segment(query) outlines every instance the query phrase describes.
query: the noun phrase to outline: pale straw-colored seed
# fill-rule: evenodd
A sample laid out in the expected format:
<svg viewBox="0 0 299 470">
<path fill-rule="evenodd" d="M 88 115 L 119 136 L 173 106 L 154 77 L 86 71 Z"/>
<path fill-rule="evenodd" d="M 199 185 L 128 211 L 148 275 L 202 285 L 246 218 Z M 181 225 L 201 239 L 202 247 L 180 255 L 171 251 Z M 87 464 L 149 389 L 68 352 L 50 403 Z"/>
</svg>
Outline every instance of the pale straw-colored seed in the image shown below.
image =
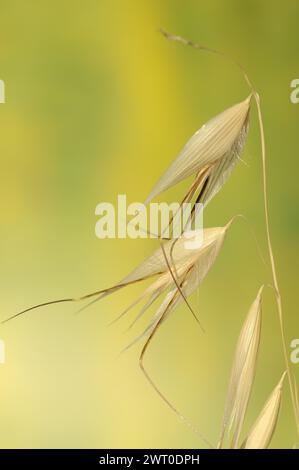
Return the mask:
<svg viewBox="0 0 299 470">
<path fill-rule="evenodd" d="M 188 177 L 192 175 L 197 175 L 202 172 L 205 179 L 209 175 L 209 180 L 204 192 L 203 202 L 208 202 L 219 190 L 228 178 L 238 159 L 243 149 L 247 132 L 251 95 L 243 101 L 227 109 L 209 121 L 198 130 L 190 139 L 177 157 L 162 176 L 145 201 L 146 205 L 155 197 L 167 189 Z M 202 183 L 201 179 L 198 183 Z"/>
<path fill-rule="evenodd" d="M 232 440 L 232 447 L 237 447 L 251 391 L 255 373 L 260 338 L 261 324 L 261 299 L 263 287 L 261 287 L 258 292 L 257 296 L 251 306 L 240 333 L 235 350 L 228 391 L 226 402 L 219 447 L 222 447 L 223 441 L 226 433 L 231 434 Z"/>
<path fill-rule="evenodd" d="M 186 241 L 190 242 L 190 233 L 187 240 L 184 236 L 175 241 L 171 240 L 164 243 L 165 253 L 170 262 L 171 267 L 176 277 L 176 282 L 175 284 L 161 249 L 156 250 L 153 255 L 148 258 L 142 263 L 130 274 L 126 278 L 122 280 L 120 284 L 124 285 L 154 276 L 156 279 L 142 294 L 137 301 L 140 301 L 149 296 L 149 300 L 142 309 L 137 318 L 140 318 L 158 297 L 169 288 L 171 289 L 157 311 L 149 325 L 143 333 L 134 340 L 132 344 L 138 340 L 151 333 L 158 321 L 159 323 L 161 316 L 165 320 L 172 311 L 198 288 L 214 264 L 223 244 L 226 233 L 230 225 L 231 220 L 225 227 L 209 228 L 203 230 L 203 242 L 201 246 L 191 249 L 185 246 Z M 135 305 L 135 301 L 122 315 Z M 177 283 L 182 291 L 178 292 Z M 167 315 L 164 314 L 167 308 Z M 196 237 L 196 231 L 193 236 Z"/>
<path fill-rule="evenodd" d="M 277 424 L 281 403 L 282 393 L 282 389 L 284 378 L 286 373 L 285 371 L 279 382 L 271 394 L 265 405 L 252 428 L 248 436 L 242 445 L 242 448 L 249 449 L 265 449 L 269 446 Z"/>
</svg>

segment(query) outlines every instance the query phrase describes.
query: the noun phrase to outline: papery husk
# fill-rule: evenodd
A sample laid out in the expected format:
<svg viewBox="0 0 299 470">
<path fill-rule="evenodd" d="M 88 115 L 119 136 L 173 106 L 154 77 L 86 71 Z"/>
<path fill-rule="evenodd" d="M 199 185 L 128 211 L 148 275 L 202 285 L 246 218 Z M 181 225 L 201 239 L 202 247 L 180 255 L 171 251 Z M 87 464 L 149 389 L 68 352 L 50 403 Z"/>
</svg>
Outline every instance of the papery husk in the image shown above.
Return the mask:
<svg viewBox="0 0 299 470">
<path fill-rule="evenodd" d="M 167 315 L 164 316 L 163 321 L 167 318 L 172 311 L 198 288 L 214 264 L 223 244 L 226 232 L 230 223 L 224 227 L 208 228 L 203 230 L 203 243 L 201 247 L 195 249 L 185 248 L 186 239 L 183 235 L 173 246 L 173 241 L 169 241 L 164 244 L 166 256 L 170 259 L 175 272 L 176 278 L 184 297 L 178 291 L 160 248 L 152 256 L 148 258 L 123 280 L 122 283 L 136 281 L 140 280 L 142 276 L 145 278 L 158 274 L 157 278 L 143 293 L 139 300 L 148 296 L 150 296 L 149 300 L 136 318 L 140 318 L 158 297 L 169 288 L 170 290 L 148 326 L 129 346 L 150 333 L 154 329 L 156 324 L 164 314 L 167 308 Z M 172 258 L 170 255 L 172 245 L 173 247 Z M 135 302 L 129 307 L 135 306 Z"/>
<path fill-rule="evenodd" d="M 271 394 L 247 437 L 242 445 L 242 448 L 249 449 L 264 449 L 268 448 L 275 430 L 277 424 L 281 403 L 282 393 L 282 389 L 284 378 L 286 374 L 285 371 L 279 382 Z"/>
<path fill-rule="evenodd" d="M 147 198 L 144 204 L 147 204 L 154 198 L 166 190 L 192 175 L 198 174 L 202 172 L 202 179 L 197 183 L 202 185 L 205 178 L 209 178 L 208 186 L 205 190 L 205 194 L 202 200 L 205 204 L 219 191 L 230 175 L 243 149 L 248 128 L 249 115 L 251 95 L 243 101 L 227 109 L 209 121 L 204 125 L 192 136 L 178 156 L 164 173 Z"/>
<path fill-rule="evenodd" d="M 232 434 L 232 447 L 237 447 L 251 391 L 256 369 L 258 351 L 260 339 L 261 325 L 261 300 L 263 285 L 259 290 L 257 296 L 251 306 L 240 333 L 234 355 L 226 402 L 219 447 L 221 448 L 225 433 Z"/>
</svg>

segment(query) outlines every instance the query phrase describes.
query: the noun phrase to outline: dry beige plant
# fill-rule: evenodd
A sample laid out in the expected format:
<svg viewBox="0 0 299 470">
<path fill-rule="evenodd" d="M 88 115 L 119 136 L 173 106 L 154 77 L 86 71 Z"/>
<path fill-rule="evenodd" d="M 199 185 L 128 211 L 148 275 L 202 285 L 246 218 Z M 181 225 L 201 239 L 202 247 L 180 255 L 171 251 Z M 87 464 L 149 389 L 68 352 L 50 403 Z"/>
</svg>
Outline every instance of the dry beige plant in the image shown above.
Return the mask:
<svg viewBox="0 0 299 470">
<path fill-rule="evenodd" d="M 234 62 L 241 70 L 250 89 L 250 94 L 246 99 L 222 112 L 202 126 L 191 138 L 154 187 L 147 199 L 146 203 L 183 180 L 193 175 L 194 179 L 184 195 L 181 204 L 194 201 L 192 218 L 196 210 L 196 203 L 201 203 L 205 206 L 221 189 L 230 176 L 242 153 L 248 130 L 250 109 L 253 99 L 257 106 L 261 138 L 263 173 L 263 188 L 266 232 L 272 277 L 277 303 L 284 356 L 297 429 L 299 435 L 299 409 L 295 382 L 292 376 L 287 352 L 280 295 L 270 235 L 267 196 L 266 161 L 264 130 L 259 97 L 241 66 Z M 71 297 L 43 303 L 22 311 L 9 318 L 9 320 L 33 309 L 57 303 L 82 301 L 92 299 L 91 304 L 127 286 L 148 279 L 154 281 L 120 316 L 144 299 L 145 303 L 134 322 L 144 314 L 147 310 L 161 295 L 166 294 L 147 328 L 131 344 L 144 337 L 145 342 L 140 355 L 140 366 L 146 377 L 159 395 L 177 415 L 196 431 L 209 446 L 213 447 L 210 443 L 170 402 L 160 391 L 144 368 L 144 356 L 151 341 L 161 325 L 169 315 L 181 302 L 185 302 L 189 310 L 199 322 L 189 302 L 188 298 L 200 285 L 213 265 L 221 249 L 227 231 L 232 221 L 223 227 L 209 228 L 203 229 L 203 243 L 199 246 L 186 248 L 186 241 L 190 241 L 190 233 L 183 233 L 180 238 L 163 240 L 163 232 L 160 237 L 160 247 L 127 276 L 114 286 L 79 297 Z M 261 288 L 250 309 L 240 334 L 233 364 L 218 447 L 222 447 L 226 438 L 231 437 L 231 447 L 240 448 L 240 437 L 252 387 L 256 367 L 261 325 Z M 283 377 L 274 390 L 249 434 L 241 446 L 245 448 L 264 448 L 268 446 L 276 425 L 281 399 Z M 179 36 L 174 36 L 162 31 L 166 38 L 203 50 L 219 54 L 219 52 L 191 42 Z M 192 237 L 196 237 L 198 232 L 194 231 Z"/>
<path fill-rule="evenodd" d="M 237 148 L 240 149 L 236 152 L 237 156 L 242 150 L 247 132 L 249 111 L 251 102 L 251 97 L 255 100 L 257 108 L 261 142 L 264 209 L 266 234 L 271 270 L 271 274 L 276 298 L 283 351 L 296 427 L 298 436 L 299 436 L 299 417 L 298 396 L 296 382 L 292 374 L 287 348 L 284 327 L 281 296 L 277 276 L 270 232 L 267 187 L 266 158 L 266 153 L 264 127 L 260 102 L 260 98 L 253 86 L 246 72 L 240 64 L 224 54 L 218 51 L 196 43 L 179 36 L 170 34 L 164 30 L 160 30 L 163 35 L 169 40 L 178 42 L 196 49 L 223 56 L 239 68 L 243 75 L 245 80 L 251 91 L 251 95 L 243 102 L 228 110 L 212 120 L 194 135 L 178 157 L 168 169 L 154 188 L 147 200 L 147 201 L 164 190 L 183 179 L 185 175 L 181 168 L 182 159 L 186 157 L 188 169 L 186 175 L 192 174 L 192 168 L 194 168 L 194 162 L 197 161 L 196 168 L 200 168 L 199 175 L 201 187 L 196 201 L 201 202 L 205 205 L 219 190 L 225 182 L 233 169 L 236 159 L 229 160 L 235 162 L 231 166 L 226 163 L 221 167 L 220 162 L 225 162 L 230 151 L 225 152 L 225 147 L 220 144 L 221 139 L 217 138 L 219 145 L 219 153 L 214 149 L 208 148 L 209 139 L 205 134 L 205 128 L 208 127 L 208 135 L 211 131 L 215 122 L 219 123 L 225 115 L 233 110 L 240 110 L 240 117 L 238 123 L 242 122 L 241 111 L 244 120 L 239 137 L 236 137 Z M 219 169 L 216 178 L 205 174 L 205 171 L 209 171 L 204 165 L 205 161 L 216 163 L 218 160 Z M 198 149 L 198 154 L 194 149 L 197 134 L 199 142 Z M 208 191 L 211 181 L 216 179 L 216 184 L 213 184 L 212 191 Z M 190 188 L 197 187 L 197 181 L 198 175 L 196 175 L 195 181 Z M 203 154 L 202 148 L 206 145 L 208 155 Z M 188 191 L 183 200 L 189 197 Z M 246 108 L 245 103 L 249 107 L 244 114 Z M 202 180 L 202 174 L 204 174 L 204 180 Z"/>
<path fill-rule="evenodd" d="M 282 391 L 282 387 L 284 379 L 286 373 L 285 371 L 279 382 L 271 394 L 257 419 L 249 433 L 249 434 L 242 445 L 242 448 L 249 449 L 264 449 L 268 447 L 270 443 L 275 430 L 278 418 L 281 402 Z"/>
<path fill-rule="evenodd" d="M 184 202 L 189 202 L 192 196 L 196 195 L 197 201 L 205 205 L 213 198 L 226 182 L 239 159 L 243 149 L 248 129 L 251 95 L 243 101 L 229 108 L 210 120 L 199 129 L 191 138 L 187 143 L 179 155 L 169 167 L 152 190 L 145 202 L 147 204 L 155 197 L 172 186 L 192 175 L 196 175 L 195 180 L 188 190 L 183 199 Z"/>
<path fill-rule="evenodd" d="M 230 440 L 230 447 L 235 449 L 240 448 L 240 436 L 244 426 L 244 420 L 248 406 L 256 371 L 261 332 L 261 308 L 263 285 L 259 290 L 256 297 L 251 306 L 241 330 L 235 350 L 225 407 L 219 443 L 217 448 L 222 448 L 224 443 L 225 437 Z M 241 447 L 250 449 L 266 449 L 269 445 L 277 423 L 281 402 L 282 386 L 285 372 L 278 384 L 275 388 Z"/>
<path fill-rule="evenodd" d="M 256 369 L 257 357 L 260 339 L 261 323 L 261 305 L 262 287 L 258 293 L 250 309 L 242 329 L 237 343 L 226 402 L 221 435 L 219 444 L 221 448 L 225 433 L 228 429 L 232 434 L 232 446 L 237 447 L 250 395 Z"/>
</svg>

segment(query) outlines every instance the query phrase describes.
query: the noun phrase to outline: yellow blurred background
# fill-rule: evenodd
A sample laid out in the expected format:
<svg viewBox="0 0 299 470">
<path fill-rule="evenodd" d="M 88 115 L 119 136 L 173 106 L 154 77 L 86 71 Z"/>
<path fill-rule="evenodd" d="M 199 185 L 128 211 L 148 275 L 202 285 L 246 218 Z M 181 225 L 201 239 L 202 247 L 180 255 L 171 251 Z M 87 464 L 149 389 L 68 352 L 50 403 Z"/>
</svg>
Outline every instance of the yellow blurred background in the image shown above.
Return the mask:
<svg viewBox="0 0 299 470">
<path fill-rule="evenodd" d="M 228 53 L 243 63 L 262 98 L 267 145 L 271 222 L 284 307 L 287 341 L 299 336 L 297 301 L 298 213 L 295 205 L 298 194 L 298 106 L 290 102 L 290 81 L 298 77 L 298 1 L 216 0 L 167 0 L 9 1 L 0 0 L 0 77 L 6 84 L 6 103 L 0 105 L 1 319 L 33 304 L 61 297 L 78 295 L 114 284 L 157 246 L 156 240 L 98 240 L 94 234 L 96 205 L 102 201 L 116 202 L 117 194 L 127 194 L 128 202 L 143 201 L 154 184 L 193 132 L 212 116 L 247 96 L 248 90 L 238 70 L 224 59 L 168 42 L 157 32 L 159 26 Z M 136 310 L 111 327 L 106 326 L 140 293 L 140 285 L 110 297 L 76 316 L 77 305 L 60 305 L 36 311 L 1 326 L 0 337 L 6 345 L 6 363 L 0 366 L 0 447 L 197 448 L 205 445 L 168 409 L 146 382 L 138 367 L 140 345 L 119 356 L 120 351 L 144 327 L 154 310 L 130 332 L 125 331 Z M 271 283 L 269 271 L 261 261 L 247 225 L 240 220 L 232 226 L 220 256 L 193 301 L 207 332 L 203 335 L 184 306 L 174 312 L 159 333 L 149 350 L 146 365 L 161 389 L 183 414 L 189 417 L 212 442 L 217 443 L 235 342 L 248 309 L 261 283 Z M 222 225 L 239 212 L 248 217 L 266 257 L 262 192 L 261 155 L 256 112 L 254 108 L 244 158 L 248 165 L 240 163 L 221 193 L 213 200 L 205 214 L 205 225 Z M 257 374 L 245 425 L 246 434 L 284 369 L 276 308 L 272 289 L 268 288 L 264 298 L 262 337 Z M 291 447 L 297 442 L 288 389 L 285 385 L 280 419 L 271 447 Z M 170 193 L 179 201 L 184 184 Z M 293 370 L 299 377 L 299 364 Z"/>
</svg>

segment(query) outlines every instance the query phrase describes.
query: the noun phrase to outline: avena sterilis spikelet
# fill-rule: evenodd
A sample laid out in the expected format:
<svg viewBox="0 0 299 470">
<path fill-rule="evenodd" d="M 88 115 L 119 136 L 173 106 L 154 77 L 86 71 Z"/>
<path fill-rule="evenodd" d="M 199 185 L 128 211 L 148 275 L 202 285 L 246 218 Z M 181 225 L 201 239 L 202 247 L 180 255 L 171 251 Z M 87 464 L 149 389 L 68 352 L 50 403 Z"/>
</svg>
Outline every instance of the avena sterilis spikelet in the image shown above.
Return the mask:
<svg viewBox="0 0 299 470">
<path fill-rule="evenodd" d="M 232 443 L 232 447 L 237 448 L 251 391 L 256 369 L 258 351 L 259 347 L 261 327 L 261 299 L 263 287 L 261 287 L 254 301 L 251 306 L 239 336 L 235 352 L 226 402 L 219 447 L 221 448 L 226 430 L 231 435 Z"/>
<path fill-rule="evenodd" d="M 279 382 L 271 394 L 257 419 L 249 433 L 248 437 L 247 437 L 242 445 L 242 448 L 249 449 L 266 449 L 269 445 L 277 424 L 280 409 L 282 393 L 282 388 L 284 379 L 286 371 L 281 378 Z"/>
<path fill-rule="evenodd" d="M 179 155 L 166 171 L 155 186 L 146 200 L 146 205 L 155 197 L 174 185 L 192 175 L 197 175 L 195 182 L 197 186 L 194 193 L 199 189 L 203 189 L 197 202 L 202 202 L 205 206 L 221 188 L 229 177 L 241 154 L 244 146 L 248 128 L 250 103 L 251 99 L 251 95 L 243 101 L 229 108 L 206 123 L 195 133 L 187 143 Z"/>
<path fill-rule="evenodd" d="M 250 308 L 240 333 L 235 351 L 227 397 L 220 438 L 217 448 L 219 449 L 223 447 L 224 439 L 225 435 L 232 438 L 230 446 L 235 449 L 240 448 L 239 440 L 242 429 L 256 370 L 261 330 L 261 305 L 263 286 L 259 290 L 257 295 Z M 285 373 L 275 388 L 245 440 L 241 446 L 241 448 L 267 448 L 274 433 L 278 418 L 282 392 L 282 385 Z"/>
</svg>

